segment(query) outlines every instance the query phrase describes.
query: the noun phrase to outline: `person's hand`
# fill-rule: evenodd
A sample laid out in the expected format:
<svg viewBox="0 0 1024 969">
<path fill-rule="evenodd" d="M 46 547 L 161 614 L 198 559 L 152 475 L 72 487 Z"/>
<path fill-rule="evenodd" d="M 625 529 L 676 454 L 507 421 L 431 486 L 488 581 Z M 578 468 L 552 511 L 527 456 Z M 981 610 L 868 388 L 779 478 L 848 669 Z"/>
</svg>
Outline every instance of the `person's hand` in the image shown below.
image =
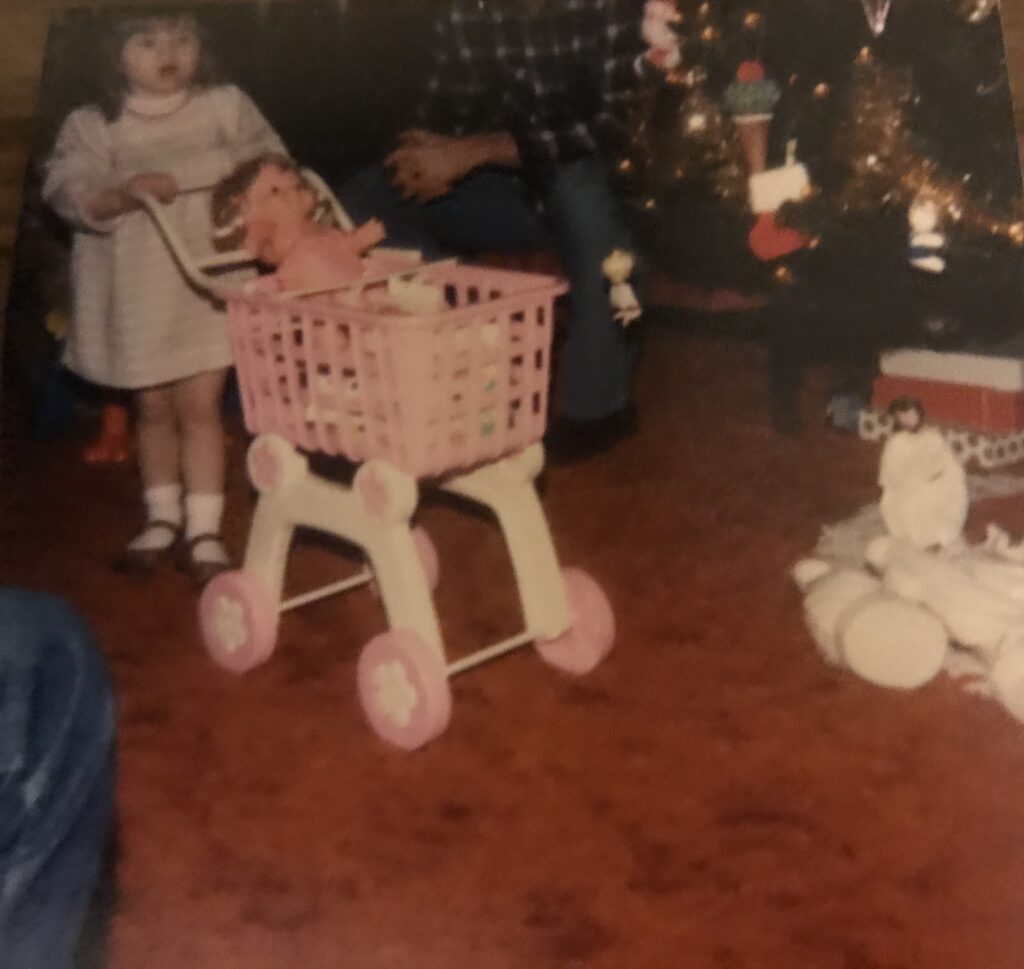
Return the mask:
<svg viewBox="0 0 1024 969">
<path fill-rule="evenodd" d="M 175 178 L 169 174 L 158 172 L 148 172 L 133 176 L 125 185 L 124 189 L 127 195 L 133 199 L 137 199 L 140 194 L 145 193 L 151 195 L 164 205 L 174 200 L 180 190 Z"/>
<path fill-rule="evenodd" d="M 463 145 L 463 139 L 440 135 L 420 130 L 411 130 L 401 133 L 399 147 L 385 158 L 385 163 L 393 172 L 392 183 L 400 192 L 403 198 L 426 202 L 449 193 L 455 184 L 473 169 Z"/>
</svg>

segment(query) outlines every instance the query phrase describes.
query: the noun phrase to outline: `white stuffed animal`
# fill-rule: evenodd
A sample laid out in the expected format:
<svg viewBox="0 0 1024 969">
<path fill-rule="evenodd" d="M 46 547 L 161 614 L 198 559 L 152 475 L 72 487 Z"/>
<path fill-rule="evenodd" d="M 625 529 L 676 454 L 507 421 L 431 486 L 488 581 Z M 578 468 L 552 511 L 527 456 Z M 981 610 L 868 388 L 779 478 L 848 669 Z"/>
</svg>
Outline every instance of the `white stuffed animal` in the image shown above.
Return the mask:
<svg viewBox="0 0 1024 969">
<path fill-rule="evenodd" d="M 1024 721 L 1024 543 L 1013 543 L 1005 531 L 991 524 L 983 544 L 968 547 L 962 536 L 969 502 L 965 472 L 938 431 L 923 425 L 923 412 L 917 402 L 903 398 L 890 407 L 898 429 L 883 450 L 879 475 L 882 494 L 879 509 L 887 534 L 875 536 L 840 565 L 818 558 L 798 562 L 792 574 L 805 595 L 806 622 L 823 657 L 831 664 L 845 666 L 865 679 L 882 686 L 910 688 L 927 683 L 951 657 L 951 642 L 970 651 L 973 663 L 998 699 L 1016 717 Z M 863 548 L 864 567 L 858 566 Z"/>
<path fill-rule="evenodd" d="M 821 559 L 805 559 L 794 566 L 793 577 L 805 595 L 804 610 L 808 627 L 824 659 L 831 665 L 848 668 L 862 678 L 877 685 L 894 688 L 910 689 L 923 685 L 941 670 L 949 643 L 947 632 L 939 619 L 920 604 L 902 599 L 888 591 L 880 580 L 865 570 L 833 565 Z"/>
</svg>

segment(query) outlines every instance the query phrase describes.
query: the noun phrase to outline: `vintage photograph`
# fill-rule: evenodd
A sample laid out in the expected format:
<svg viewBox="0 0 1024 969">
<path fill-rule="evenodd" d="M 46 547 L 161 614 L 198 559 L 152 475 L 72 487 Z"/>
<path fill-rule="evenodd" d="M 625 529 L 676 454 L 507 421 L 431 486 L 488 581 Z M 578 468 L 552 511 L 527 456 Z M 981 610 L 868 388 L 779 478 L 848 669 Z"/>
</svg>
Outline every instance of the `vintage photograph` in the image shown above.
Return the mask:
<svg viewBox="0 0 1024 969">
<path fill-rule="evenodd" d="M 1001 793 L 1024 759 L 1024 198 L 1016 91 L 1024 90 L 1024 10 L 1016 0 L 177 0 L 133 4 L 13 0 L 0 112 L 0 278 L 6 285 L 0 365 L 0 969 L 919 969 L 1013 969 L 1024 886 L 1016 797 Z"/>
</svg>

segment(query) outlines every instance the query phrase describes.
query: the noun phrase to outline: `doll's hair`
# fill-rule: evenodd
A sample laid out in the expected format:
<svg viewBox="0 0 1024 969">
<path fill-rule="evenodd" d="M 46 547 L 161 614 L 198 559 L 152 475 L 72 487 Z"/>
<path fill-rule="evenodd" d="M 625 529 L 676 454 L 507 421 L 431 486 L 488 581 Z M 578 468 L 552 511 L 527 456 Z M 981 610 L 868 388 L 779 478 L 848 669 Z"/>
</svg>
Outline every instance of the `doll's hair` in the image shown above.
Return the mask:
<svg viewBox="0 0 1024 969">
<path fill-rule="evenodd" d="M 245 229 L 241 219 L 241 206 L 243 198 L 264 168 L 271 165 L 295 176 L 301 186 L 309 190 L 317 200 L 317 192 L 294 160 L 280 153 L 266 153 L 241 163 L 215 186 L 211 199 L 211 218 L 214 228 L 213 246 L 220 251 L 228 251 L 238 248 L 244 239 Z"/>
<path fill-rule="evenodd" d="M 191 31 L 200 43 L 199 60 L 193 82 L 195 86 L 203 88 L 212 86 L 220 82 L 219 68 L 212 50 L 208 33 L 198 18 L 187 10 L 155 7 L 151 9 L 140 8 L 121 13 L 109 24 L 100 41 L 100 52 L 98 105 L 106 118 L 112 122 L 121 114 L 128 91 L 127 82 L 122 69 L 123 48 L 132 36 L 162 27 L 183 27 Z"/>
<path fill-rule="evenodd" d="M 919 422 L 923 422 L 925 415 L 924 409 L 921 401 L 908 395 L 902 395 L 893 399 L 890 403 L 888 409 L 888 413 L 895 421 L 900 414 L 908 413 L 912 411 L 917 413 Z"/>
</svg>

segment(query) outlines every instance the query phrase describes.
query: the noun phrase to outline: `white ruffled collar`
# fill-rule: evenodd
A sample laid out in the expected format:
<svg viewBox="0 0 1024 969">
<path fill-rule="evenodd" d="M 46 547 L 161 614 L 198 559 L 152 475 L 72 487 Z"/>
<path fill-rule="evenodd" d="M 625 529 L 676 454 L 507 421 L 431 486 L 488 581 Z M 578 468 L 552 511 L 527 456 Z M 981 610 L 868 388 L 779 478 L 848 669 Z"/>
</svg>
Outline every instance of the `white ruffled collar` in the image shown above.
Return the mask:
<svg viewBox="0 0 1024 969">
<path fill-rule="evenodd" d="M 185 88 L 177 92 L 167 95 L 129 94 L 125 101 L 125 109 L 135 115 L 148 118 L 154 118 L 166 116 L 174 113 L 184 106 L 191 96 L 192 92 L 190 88 Z"/>
</svg>

